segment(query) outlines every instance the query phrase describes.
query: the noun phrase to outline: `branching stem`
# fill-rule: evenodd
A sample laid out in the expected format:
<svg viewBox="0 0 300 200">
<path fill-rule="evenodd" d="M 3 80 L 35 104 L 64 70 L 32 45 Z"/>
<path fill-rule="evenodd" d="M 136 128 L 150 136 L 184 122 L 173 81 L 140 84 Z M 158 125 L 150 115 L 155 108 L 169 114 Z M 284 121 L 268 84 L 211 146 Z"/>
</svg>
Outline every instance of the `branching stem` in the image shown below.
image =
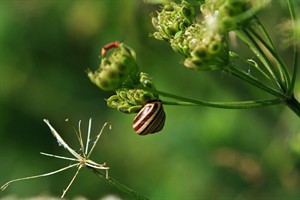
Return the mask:
<svg viewBox="0 0 300 200">
<path fill-rule="evenodd" d="M 108 183 L 110 185 L 119 190 L 124 192 L 125 193 L 129 195 L 135 199 L 140 200 L 148 200 L 148 198 L 138 193 L 130 188 L 129 188 L 116 180 L 110 177 L 106 178 L 105 174 L 99 170 L 95 169 L 96 168 L 91 168 L 89 167 L 90 170 L 104 181 Z"/>
</svg>

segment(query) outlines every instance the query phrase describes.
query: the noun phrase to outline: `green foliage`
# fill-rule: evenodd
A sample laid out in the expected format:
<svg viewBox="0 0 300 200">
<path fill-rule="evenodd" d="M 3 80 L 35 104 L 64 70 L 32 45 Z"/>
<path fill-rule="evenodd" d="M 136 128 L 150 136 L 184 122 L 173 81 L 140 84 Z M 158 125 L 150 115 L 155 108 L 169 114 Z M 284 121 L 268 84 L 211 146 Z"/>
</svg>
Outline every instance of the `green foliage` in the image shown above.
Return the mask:
<svg viewBox="0 0 300 200">
<path fill-rule="evenodd" d="M 111 169 L 110 176 L 151 199 L 295 199 L 299 199 L 299 146 L 297 142 L 299 133 L 299 117 L 284 106 L 260 108 L 249 110 L 226 110 L 203 107 L 164 106 L 167 114 L 166 124 L 162 132 L 151 136 L 141 137 L 135 134 L 131 125 L 134 116 L 120 114 L 107 107 L 105 99 L 116 94 L 112 92 L 102 92 L 91 84 L 84 71 L 98 65 L 97 57 L 105 44 L 114 40 L 122 41 L 137 52 L 136 60 L 141 71 L 146 72 L 155 83 L 156 88 L 183 96 L 209 101 L 242 101 L 256 98 L 263 99 L 272 97 L 278 93 L 266 93 L 259 88 L 251 86 L 235 78 L 240 73 L 232 71 L 216 70 L 204 73 L 182 67 L 187 51 L 178 50 L 180 57 L 171 51 L 177 47 L 156 40 L 147 34 L 155 31 L 151 23 L 150 13 L 156 14 L 162 7 L 133 0 L 97 1 L 92 0 L 54 1 L 16 0 L 12 1 L 0 1 L 0 67 L 1 71 L 0 98 L 0 149 L 1 153 L 0 166 L 1 185 L 8 180 L 59 168 L 69 164 L 39 155 L 38 152 L 43 151 L 62 155 L 64 151 L 57 144 L 41 120 L 46 117 L 53 121 L 57 129 L 75 150 L 80 149 L 72 128 L 62 122 L 65 117 L 75 122 L 79 119 L 85 121 L 92 116 L 94 120 L 93 131 L 97 132 L 106 120 L 112 124 L 112 132 L 101 136 L 101 144 L 94 151 L 93 160 L 105 161 Z M 16 184 L 1 192 L 1 196 L 15 195 L 21 199 L 46 193 L 57 197 L 75 171 L 71 171 L 61 175 Z M 288 13 L 279 1 L 274 1 L 261 11 L 254 11 L 266 27 L 286 66 L 293 66 L 292 52 L 287 44 L 283 50 L 280 45 L 284 38 L 277 34 L 284 27 L 276 27 L 283 18 L 289 18 Z M 68 192 L 67 199 L 81 195 L 91 199 L 96 199 L 109 194 L 115 194 L 125 199 L 130 197 L 102 181 L 92 174 L 83 171 Z M 243 72 L 261 78 L 277 90 L 287 83 L 283 81 L 279 84 L 255 69 L 262 61 L 249 52 L 244 44 L 234 36 L 229 35 L 230 51 L 238 53 L 240 59 L 229 54 L 231 62 Z M 300 80 L 296 80 L 293 87 L 294 95 L 299 98 Z M 199 1 L 190 1 L 195 13 L 199 12 Z M 180 40 L 181 30 L 174 34 L 174 40 Z M 160 98 L 167 103 L 169 98 L 160 94 Z M 125 99 L 132 99 L 126 92 Z M 289 31 L 289 45 L 291 40 Z M 83 123 L 84 130 L 87 124 Z"/>
</svg>

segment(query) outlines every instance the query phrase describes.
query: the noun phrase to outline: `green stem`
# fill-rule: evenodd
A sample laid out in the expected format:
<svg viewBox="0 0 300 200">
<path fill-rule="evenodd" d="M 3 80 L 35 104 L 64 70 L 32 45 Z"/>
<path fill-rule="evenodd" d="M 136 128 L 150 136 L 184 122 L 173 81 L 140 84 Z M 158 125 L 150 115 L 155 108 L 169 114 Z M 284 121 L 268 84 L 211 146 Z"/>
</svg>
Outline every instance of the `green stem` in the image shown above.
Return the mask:
<svg viewBox="0 0 300 200">
<path fill-rule="evenodd" d="M 268 66 L 268 69 L 270 69 L 272 74 L 273 74 L 274 79 L 277 83 L 279 87 L 284 93 L 286 92 L 286 88 L 284 83 L 283 82 L 283 81 L 278 73 L 275 69 L 270 61 L 264 52 L 256 41 L 248 31 L 249 30 L 243 29 L 243 31 L 250 40 L 253 48 L 250 49 L 252 49 L 258 54 L 258 58 L 267 66 Z"/>
<path fill-rule="evenodd" d="M 109 176 L 108 180 L 103 172 L 93 168 L 89 168 L 93 173 L 100 177 L 100 178 L 106 182 L 110 185 L 114 187 L 119 190 L 120 190 L 129 195 L 135 199 L 142 200 L 149 200 L 148 198 L 140 194 L 133 190 L 122 184 L 116 180 L 110 177 Z"/>
<path fill-rule="evenodd" d="M 283 62 L 275 48 L 275 47 L 272 46 L 272 47 L 268 45 L 266 41 L 252 28 L 250 26 L 248 29 L 251 34 L 266 48 L 276 61 L 280 75 L 281 75 L 284 84 L 285 83 L 285 88 L 289 88 L 290 80 L 289 74 Z M 268 36 L 266 37 L 269 38 L 268 33 L 266 32 L 263 34 Z M 262 30 L 266 31 L 263 27 Z M 261 22 L 259 25 L 262 26 Z"/>
<path fill-rule="evenodd" d="M 262 89 L 262 90 L 267 92 L 275 96 L 279 97 L 283 97 L 283 95 L 281 93 L 274 89 L 264 84 L 248 74 L 240 70 L 233 66 L 225 69 L 228 71 L 233 75 L 241 79 L 258 88 Z"/>
<path fill-rule="evenodd" d="M 260 29 L 264 36 L 267 40 L 267 43 L 268 41 L 270 47 L 275 50 L 275 47 L 267 31 L 260 20 L 259 19 L 255 14 L 254 17 L 254 18 L 257 24 L 258 24 L 258 28 Z"/>
<path fill-rule="evenodd" d="M 232 109 L 247 109 L 263 107 L 267 106 L 276 105 L 282 103 L 282 100 L 278 98 L 272 99 L 253 101 L 232 102 L 212 102 L 202 101 L 194 99 L 188 98 L 173 94 L 161 91 L 155 90 L 156 91 L 152 91 L 162 96 L 171 98 L 179 100 L 184 102 L 175 102 L 163 101 L 164 104 L 169 105 L 193 106 L 205 106 L 217 108 Z"/>
<path fill-rule="evenodd" d="M 285 101 L 288 107 L 296 114 L 297 114 L 298 117 L 300 117 L 300 104 L 298 100 L 296 99 L 294 95 L 293 95 Z"/>
<path fill-rule="evenodd" d="M 298 53 L 298 49 L 295 43 L 294 48 L 294 53 L 293 68 L 293 72 L 292 76 L 291 85 L 289 89 L 288 93 L 293 93 L 294 88 L 295 86 L 297 74 L 298 66 L 297 68 L 298 64 L 298 59 L 299 55 Z"/>
<path fill-rule="evenodd" d="M 298 100 L 293 95 L 289 98 L 285 99 L 285 101 L 281 100 L 283 99 L 281 98 L 270 99 L 253 101 L 231 102 L 212 102 L 202 101 L 181 96 L 161 91 L 155 90 L 156 91 L 152 91 L 162 96 L 183 101 L 181 102 L 177 102 L 163 101 L 164 105 L 168 105 L 187 106 L 205 106 L 217 108 L 230 109 L 249 109 L 263 107 L 281 104 L 284 102 L 296 115 L 300 117 L 300 104 Z"/>
<path fill-rule="evenodd" d="M 256 70 L 264 77 L 268 80 L 271 81 L 271 79 L 269 75 L 262 69 L 258 66 L 257 62 L 252 59 L 249 59 L 245 60 L 241 58 L 238 54 L 232 51 L 229 51 L 229 56 L 231 60 L 229 63 L 231 63 L 232 66 L 236 65 L 234 64 L 235 59 L 237 59 L 243 63 L 244 63 L 249 66 L 249 68 L 253 67 Z"/>
<path fill-rule="evenodd" d="M 298 51 L 297 44 L 299 44 L 298 37 L 295 37 L 295 23 L 296 15 L 295 6 L 291 0 L 289 0 L 287 1 L 289 9 L 289 10 L 291 17 L 292 24 L 293 28 L 294 42 L 293 49 L 294 47 L 294 53 L 293 58 L 294 56 L 293 67 L 293 71 L 291 83 L 291 87 L 290 87 L 288 92 L 291 93 L 293 92 L 296 80 L 297 73 L 298 57 Z"/>
<path fill-rule="evenodd" d="M 262 59 L 262 56 L 261 56 L 259 51 L 257 50 L 255 46 L 250 39 L 251 38 L 248 38 L 244 32 L 237 30 L 235 32 L 238 37 L 245 43 L 249 46 L 249 47 L 255 54 L 262 63 L 266 70 L 272 77 L 272 79 L 269 79 L 273 82 L 272 83 L 278 86 L 278 83 L 276 81 L 276 77 L 274 77 L 274 75 L 272 71 L 272 70 L 264 59 Z"/>
</svg>

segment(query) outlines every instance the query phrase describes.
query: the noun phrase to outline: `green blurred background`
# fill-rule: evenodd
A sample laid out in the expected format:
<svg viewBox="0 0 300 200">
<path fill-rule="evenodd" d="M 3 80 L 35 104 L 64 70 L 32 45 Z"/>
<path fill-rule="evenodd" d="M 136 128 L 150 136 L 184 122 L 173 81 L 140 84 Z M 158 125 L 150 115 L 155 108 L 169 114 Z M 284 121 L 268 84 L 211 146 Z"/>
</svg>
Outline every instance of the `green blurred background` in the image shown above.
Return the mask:
<svg viewBox="0 0 300 200">
<path fill-rule="evenodd" d="M 123 41 L 136 51 L 138 62 L 142 70 L 150 74 L 159 90 L 208 101 L 235 101 L 268 98 L 267 95 L 228 74 L 219 71 L 209 72 L 197 72 L 181 67 L 182 58 L 171 51 L 167 43 L 155 40 L 148 35 L 155 31 L 151 24 L 151 14 L 160 7 L 137 0 L 60 0 L 26 0 L 0 0 L 0 125 L 0 185 L 12 179 L 44 173 L 69 165 L 69 162 L 40 155 L 40 151 L 61 155 L 69 155 L 63 148 L 59 146 L 42 120 L 46 117 L 66 141 L 75 149 L 80 149 L 71 125 L 64 121 L 67 117 L 76 125 L 81 118 L 83 131 L 86 134 L 88 118 L 93 117 L 93 131 L 95 135 L 106 121 L 112 123 L 112 131 L 105 130 L 91 159 L 100 163 L 105 162 L 111 168 L 108 175 L 152 199 L 300 199 L 300 159 L 299 141 L 296 137 L 300 134 L 299 118 L 287 108 L 280 106 L 248 110 L 227 110 L 204 107 L 187 107 L 165 106 L 167 120 L 163 131 L 153 135 L 142 137 L 135 134 L 130 126 L 135 115 L 127 115 L 108 108 L 104 99 L 113 93 L 101 91 L 89 81 L 85 72 L 87 68 L 96 69 L 100 62 L 99 55 L 102 46 L 112 41 Z M 60 196 L 76 171 L 72 169 L 62 173 L 38 179 L 14 183 L 1 193 L 0 197 L 13 195 L 21 199 L 41 195 Z M 88 170 L 83 169 L 65 196 L 70 199 L 80 195 L 90 199 L 101 198 L 109 194 L 114 194 L 126 200 L 130 197 L 102 181 Z M 279 21 L 288 16 L 287 9 L 276 1 L 259 15 L 271 32 L 276 44 L 280 44 L 280 38 L 277 33 Z M 291 64 L 292 50 L 279 48 L 285 60 Z M 245 46 L 239 46 L 239 52 L 246 57 L 254 58 L 245 50 Z M 296 87 L 298 94 L 300 89 L 298 80 Z"/>
</svg>

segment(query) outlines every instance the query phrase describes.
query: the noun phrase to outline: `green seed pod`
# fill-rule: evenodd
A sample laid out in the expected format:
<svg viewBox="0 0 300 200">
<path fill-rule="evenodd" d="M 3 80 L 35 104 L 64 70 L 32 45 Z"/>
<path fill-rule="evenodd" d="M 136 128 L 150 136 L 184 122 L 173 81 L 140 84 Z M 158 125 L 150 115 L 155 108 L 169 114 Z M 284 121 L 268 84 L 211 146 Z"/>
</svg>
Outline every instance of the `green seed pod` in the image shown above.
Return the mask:
<svg viewBox="0 0 300 200">
<path fill-rule="evenodd" d="M 155 87 L 150 77 L 147 73 L 142 72 L 141 71 L 139 80 L 142 86 L 147 88 L 154 89 Z"/>
<path fill-rule="evenodd" d="M 188 3 L 184 1 L 181 4 L 177 4 L 173 2 L 171 2 L 163 7 L 162 11 L 157 13 L 157 17 L 153 17 L 152 19 L 152 23 L 158 32 L 155 33 L 161 33 L 159 34 L 153 34 L 155 38 L 160 39 L 169 40 L 174 38 L 176 34 L 180 31 L 185 31 L 186 28 L 191 25 L 194 20 L 195 16 L 195 12 L 193 7 Z"/>
<path fill-rule="evenodd" d="M 163 8 L 163 10 L 168 11 L 166 12 L 174 11 L 174 7 L 170 4 L 166 4 Z"/>
<path fill-rule="evenodd" d="M 128 91 L 128 96 L 126 97 L 128 97 L 127 101 L 133 104 L 138 105 L 143 105 L 149 101 L 150 100 L 154 99 L 154 97 L 152 93 L 141 89 L 132 89 Z"/>
<path fill-rule="evenodd" d="M 107 101 L 108 108 L 109 107 L 113 108 L 117 108 L 122 104 L 120 103 L 121 101 L 118 95 L 113 95 L 105 101 Z"/>
<path fill-rule="evenodd" d="M 201 60 L 205 59 L 209 57 L 208 51 L 206 47 L 201 47 L 203 46 L 196 48 L 191 52 L 191 56 L 194 57 L 200 58 Z"/>
<path fill-rule="evenodd" d="M 197 61 L 194 57 L 194 59 L 190 57 L 188 58 L 186 58 L 183 63 L 184 65 L 185 66 L 190 69 L 194 70 L 198 70 L 199 69 L 198 65 L 201 66 L 203 65 L 203 63 L 198 57 Z"/>
<path fill-rule="evenodd" d="M 111 96 L 107 101 L 107 105 L 110 107 L 115 108 L 122 112 L 127 113 L 135 113 L 139 111 L 142 107 L 150 101 L 152 101 L 158 98 L 158 95 L 154 95 L 154 94 L 148 91 L 141 89 L 131 89 L 123 88 L 116 91 L 116 95 Z"/>
<path fill-rule="evenodd" d="M 142 105 L 144 105 L 148 102 L 152 100 L 154 100 L 158 98 L 158 95 L 156 95 L 151 92 L 145 90 L 140 89 L 136 90 L 136 91 L 134 95 L 135 101 Z"/>
<path fill-rule="evenodd" d="M 133 59 L 135 62 L 136 58 L 136 54 L 134 50 L 125 45 L 126 44 L 121 43 L 119 47 L 120 47 L 121 52 L 120 52 L 123 57 L 128 56 L 128 58 Z"/>
<path fill-rule="evenodd" d="M 130 114 L 131 113 L 136 113 L 144 106 L 140 105 L 134 105 L 130 104 L 127 102 L 121 99 L 120 98 L 118 95 L 113 95 L 108 99 L 106 100 L 109 107 L 114 108 L 121 112 Z"/>
<path fill-rule="evenodd" d="M 136 105 L 138 106 L 132 106 L 127 109 L 127 110 L 129 114 L 134 113 L 138 113 L 142 108 L 142 106 L 140 105 Z"/>
<path fill-rule="evenodd" d="M 205 60 L 195 57 L 191 57 L 193 58 L 189 58 L 185 59 L 184 64 L 187 68 L 195 70 L 204 71 L 217 69 L 219 66 L 212 63 L 211 62 L 210 60 Z"/>
<path fill-rule="evenodd" d="M 216 54 L 221 50 L 221 46 L 222 46 L 221 42 L 218 41 L 214 41 L 210 43 L 208 49 L 209 54 Z"/>
<path fill-rule="evenodd" d="M 153 17 L 152 17 L 151 21 L 153 26 L 155 27 L 153 28 L 157 28 L 155 29 L 159 28 L 159 23 L 157 18 Z"/>
<path fill-rule="evenodd" d="M 165 27 L 163 30 L 166 34 L 167 35 L 171 38 L 172 36 L 176 34 L 177 30 L 176 30 L 172 27 Z"/>
<path fill-rule="evenodd" d="M 102 50 L 102 55 L 104 56 L 101 61 L 99 69 L 94 72 L 88 71 L 88 76 L 93 83 L 103 90 L 109 91 L 116 90 L 120 88 L 125 86 L 130 87 L 138 82 L 137 78 L 139 74 L 138 73 L 139 70 L 136 61 L 136 56 L 134 51 L 130 48 L 126 46 L 122 43 L 111 43 L 105 46 Z M 106 52 L 110 49 L 114 49 L 113 53 L 108 57 L 106 57 Z M 110 44 L 115 44 L 112 48 Z"/>
<path fill-rule="evenodd" d="M 120 111 L 126 113 L 135 113 L 139 111 L 148 103 L 159 99 L 158 95 L 154 93 L 155 87 L 149 75 L 143 72 L 139 72 L 139 70 L 136 61 L 136 56 L 134 51 L 128 47 L 121 43 L 117 42 L 113 42 L 108 44 L 103 47 L 101 52 L 102 58 L 101 63 L 99 69 L 94 72 L 88 70 L 88 76 L 92 82 L 100 88 L 104 90 L 115 90 L 116 94 L 107 99 L 107 105 Z M 108 56 L 107 52 L 112 49 L 115 50 Z"/>
<path fill-rule="evenodd" d="M 172 31 L 173 29 L 175 33 L 173 34 L 171 34 L 175 36 L 176 33 L 177 35 L 177 31 L 178 33 L 180 29 L 180 24 L 182 24 L 178 22 L 174 22 L 172 27 Z"/>
<path fill-rule="evenodd" d="M 100 89 L 107 91 L 114 90 L 117 86 L 118 88 L 118 80 L 116 77 L 112 77 L 114 76 L 113 74 L 115 73 L 107 73 L 107 71 L 102 71 L 101 73 L 97 72 L 94 73 L 90 71 L 88 72 L 88 76 L 93 83 L 97 85 Z"/>
<path fill-rule="evenodd" d="M 155 32 L 152 34 L 149 35 L 152 36 L 156 39 L 159 40 L 163 40 L 168 41 L 168 39 L 163 37 L 160 32 Z"/>
<path fill-rule="evenodd" d="M 180 12 L 181 12 L 182 15 L 187 19 L 188 19 L 190 23 L 192 22 L 195 14 L 195 12 L 194 8 L 190 6 L 191 5 L 186 2 L 184 2 Z"/>
<path fill-rule="evenodd" d="M 186 19 L 182 21 L 179 25 L 179 30 L 183 30 L 182 31 L 186 29 L 187 27 L 191 25 L 191 23 Z"/>
<path fill-rule="evenodd" d="M 184 31 L 179 31 L 174 35 L 174 39 L 180 38 L 182 36 L 183 32 Z"/>
<path fill-rule="evenodd" d="M 182 47 L 181 48 L 178 44 L 174 43 L 171 43 L 171 46 L 173 50 L 177 53 L 184 55 L 185 54 Z"/>
</svg>

